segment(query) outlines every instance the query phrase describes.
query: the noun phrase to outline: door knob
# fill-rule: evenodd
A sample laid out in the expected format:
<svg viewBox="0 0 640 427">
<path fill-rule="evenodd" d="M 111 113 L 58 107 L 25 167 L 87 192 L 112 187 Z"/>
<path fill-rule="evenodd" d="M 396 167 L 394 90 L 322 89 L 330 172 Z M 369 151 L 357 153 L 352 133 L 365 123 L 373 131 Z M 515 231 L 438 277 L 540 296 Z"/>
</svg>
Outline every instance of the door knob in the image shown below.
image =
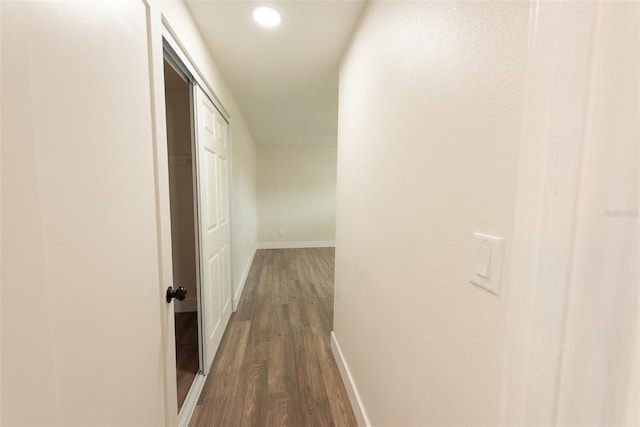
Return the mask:
<svg viewBox="0 0 640 427">
<path fill-rule="evenodd" d="M 166 300 L 169 304 L 172 300 L 174 298 L 180 301 L 182 301 L 186 298 L 187 292 L 187 291 L 183 286 L 179 286 L 177 289 L 173 289 L 171 286 L 167 288 L 166 296 Z"/>
</svg>

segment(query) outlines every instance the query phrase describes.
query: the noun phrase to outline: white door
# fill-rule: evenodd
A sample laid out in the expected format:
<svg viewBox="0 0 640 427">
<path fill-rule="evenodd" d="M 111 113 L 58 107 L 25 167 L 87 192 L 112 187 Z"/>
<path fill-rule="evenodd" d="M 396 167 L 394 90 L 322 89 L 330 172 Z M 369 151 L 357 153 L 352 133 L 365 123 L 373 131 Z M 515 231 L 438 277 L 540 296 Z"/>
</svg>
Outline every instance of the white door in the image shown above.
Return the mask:
<svg viewBox="0 0 640 427">
<path fill-rule="evenodd" d="M 230 248 L 228 173 L 228 140 L 227 123 L 201 88 L 195 84 L 194 89 L 196 128 L 196 163 L 198 179 L 197 185 L 200 238 L 201 308 L 204 315 L 203 329 L 204 345 L 204 374 L 208 373 L 232 311 L 230 275 Z"/>
<path fill-rule="evenodd" d="M 171 308 L 162 295 L 171 274 L 160 269 L 158 205 L 155 155 L 154 118 L 152 107 L 149 31 L 150 2 L 138 1 L 100 2 L 1 2 L 1 172 L 1 263 L 2 267 L 1 332 L 1 425 L 175 425 L 175 367 L 166 363 L 165 354 L 174 354 Z"/>
</svg>

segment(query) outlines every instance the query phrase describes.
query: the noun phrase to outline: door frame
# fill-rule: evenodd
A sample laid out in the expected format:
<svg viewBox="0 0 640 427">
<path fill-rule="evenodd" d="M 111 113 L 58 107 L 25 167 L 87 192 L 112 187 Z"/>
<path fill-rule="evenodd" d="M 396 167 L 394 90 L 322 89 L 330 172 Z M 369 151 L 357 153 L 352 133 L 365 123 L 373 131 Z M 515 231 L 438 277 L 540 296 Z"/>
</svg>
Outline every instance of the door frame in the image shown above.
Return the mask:
<svg viewBox="0 0 640 427">
<path fill-rule="evenodd" d="M 193 80 L 189 85 L 198 84 L 230 126 L 231 117 L 218 96 L 205 79 L 175 31 L 159 7 L 148 0 L 143 0 L 147 6 L 148 32 L 150 55 L 149 61 L 151 77 L 151 105 L 153 125 L 154 151 L 158 232 L 158 249 L 160 281 L 160 292 L 164 293 L 168 286 L 172 286 L 173 278 L 168 160 L 163 62 L 165 58 L 165 46 L 170 47 L 174 55 L 171 60 L 181 65 L 182 71 L 186 71 Z M 175 419 L 179 427 L 188 425 L 205 382 L 206 377 L 202 373 L 202 368 L 195 378 L 179 414 L 177 410 L 177 399 L 174 310 L 173 304 L 164 304 L 161 308 L 161 329 L 163 348 L 166 352 L 162 357 L 164 361 L 164 383 L 165 417 L 171 425 Z M 200 312 L 199 308 L 199 346 L 202 346 Z M 229 190 L 229 202 L 232 198 L 230 180 L 227 179 Z M 192 145 L 195 141 L 194 128 L 192 122 Z M 203 352 L 199 351 L 201 369 Z M 229 160 L 231 168 L 231 150 L 229 149 Z M 231 136 L 229 128 L 229 144 L 231 144 Z M 196 228 L 196 240 L 200 233 Z M 197 191 L 196 182 L 193 191 Z M 197 282 L 200 273 L 197 271 Z M 190 106 L 193 108 L 193 98 Z M 190 90 L 191 97 L 194 90 Z"/>
<path fill-rule="evenodd" d="M 528 76 L 523 113 L 511 271 L 507 298 L 503 377 L 500 425 L 554 425 L 566 423 L 563 418 L 575 413 L 576 403 L 595 400 L 589 389 L 608 390 L 627 411 L 626 415 L 629 425 L 638 414 L 632 388 L 621 380 L 638 373 L 638 335 L 633 331 L 619 332 L 612 325 L 630 321 L 614 317 L 611 301 L 599 301 L 594 294 L 586 292 L 595 282 L 578 285 L 584 274 L 580 270 L 602 252 L 586 252 L 580 247 L 590 238 L 596 246 L 608 243 L 597 237 L 606 229 L 604 223 L 595 221 L 597 201 L 604 202 L 597 178 L 607 176 L 609 164 L 604 162 L 595 175 L 591 165 L 602 141 L 599 134 L 622 135 L 616 128 L 627 122 L 613 124 L 595 114 L 607 103 L 631 103 L 607 83 L 613 80 L 610 68 L 601 66 L 609 61 L 602 53 L 613 44 L 624 53 L 629 45 L 619 47 L 620 34 L 608 30 L 613 16 L 607 3 L 546 2 L 535 0 L 530 5 Z M 595 347 L 604 348 L 602 337 L 606 333 L 611 341 L 606 359 L 585 359 L 604 361 L 598 365 L 574 365 L 577 355 Z M 606 376 L 595 376 L 584 394 L 568 403 L 567 397 L 576 389 L 576 372 L 590 370 L 606 372 Z M 598 334 L 584 334 L 589 323 L 579 324 L 578 316 L 586 311 L 596 312 L 610 322 Z M 600 277 L 610 277 L 617 265 L 602 257 L 597 268 Z M 612 174 L 609 183 L 617 192 L 622 188 Z M 629 363 L 631 372 L 624 372 L 619 360 Z M 602 98 L 602 90 L 611 90 L 611 98 Z M 615 413 L 612 407 L 607 407 L 609 418 Z M 609 251 L 612 259 L 623 257 Z M 626 397 L 619 390 L 628 386 Z M 637 13 L 640 20 L 640 7 L 628 14 Z M 617 298 L 617 309 L 624 310 Z M 625 256 L 633 252 L 624 248 Z M 618 80 L 629 76 L 615 76 Z"/>
<path fill-rule="evenodd" d="M 193 160 L 191 164 L 191 172 L 194 212 L 193 223 L 194 221 L 195 267 L 196 276 L 195 280 L 197 313 L 198 355 L 198 370 L 180 411 L 178 413 L 178 426 L 187 425 L 191 414 L 204 384 L 204 362 L 203 329 L 202 325 L 203 317 L 201 282 L 200 242 L 199 221 L 198 190 L 199 185 L 196 161 L 196 138 L 194 124 L 194 108 L 193 89 L 197 84 L 194 78 L 173 48 L 165 36 L 163 36 L 163 60 L 167 61 L 171 67 L 185 82 L 188 86 L 189 97 L 190 133 L 190 147 Z M 171 245 L 173 245 L 173 236 L 171 236 Z M 181 410 L 188 406 L 189 410 Z M 175 287 L 180 284 L 176 282 Z M 175 314 L 175 304 L 173 308 Z"/>
</svg>

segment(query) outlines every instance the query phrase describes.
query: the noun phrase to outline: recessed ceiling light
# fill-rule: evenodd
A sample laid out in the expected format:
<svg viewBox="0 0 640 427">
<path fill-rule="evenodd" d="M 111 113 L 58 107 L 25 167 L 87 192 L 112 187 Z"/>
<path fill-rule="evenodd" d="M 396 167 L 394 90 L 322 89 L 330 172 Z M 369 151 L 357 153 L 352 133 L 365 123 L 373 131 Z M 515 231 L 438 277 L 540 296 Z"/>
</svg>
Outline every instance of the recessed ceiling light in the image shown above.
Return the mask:
<svg viewBox="0 0 640 427">
<path fill-rule="evenodd" d="M 274 27 L 280 24 L 281 20 L 281 16 L 275 9 L 268 7 L 257 7 L 253 12 L 253 17 L 255 21 L 264 26 L 269 27 Z"/>
</svg>

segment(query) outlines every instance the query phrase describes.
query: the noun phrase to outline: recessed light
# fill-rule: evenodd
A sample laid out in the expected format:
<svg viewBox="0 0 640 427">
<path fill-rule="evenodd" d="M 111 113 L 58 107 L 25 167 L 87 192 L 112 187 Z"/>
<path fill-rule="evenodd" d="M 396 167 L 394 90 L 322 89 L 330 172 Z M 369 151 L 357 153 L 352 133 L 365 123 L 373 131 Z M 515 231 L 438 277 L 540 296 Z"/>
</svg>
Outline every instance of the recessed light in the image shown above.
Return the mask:
<svg viewBox="0 0 640 427">
<path fill-rule="evenodd" d="M 270 7 L 257 7 L 253 12 L 253 17 L 255 21 L 264 26 L 269 27 L 274 27 L 280 24 L 281 20 L 280 14 L 274 9 Z"/>
</svg>

